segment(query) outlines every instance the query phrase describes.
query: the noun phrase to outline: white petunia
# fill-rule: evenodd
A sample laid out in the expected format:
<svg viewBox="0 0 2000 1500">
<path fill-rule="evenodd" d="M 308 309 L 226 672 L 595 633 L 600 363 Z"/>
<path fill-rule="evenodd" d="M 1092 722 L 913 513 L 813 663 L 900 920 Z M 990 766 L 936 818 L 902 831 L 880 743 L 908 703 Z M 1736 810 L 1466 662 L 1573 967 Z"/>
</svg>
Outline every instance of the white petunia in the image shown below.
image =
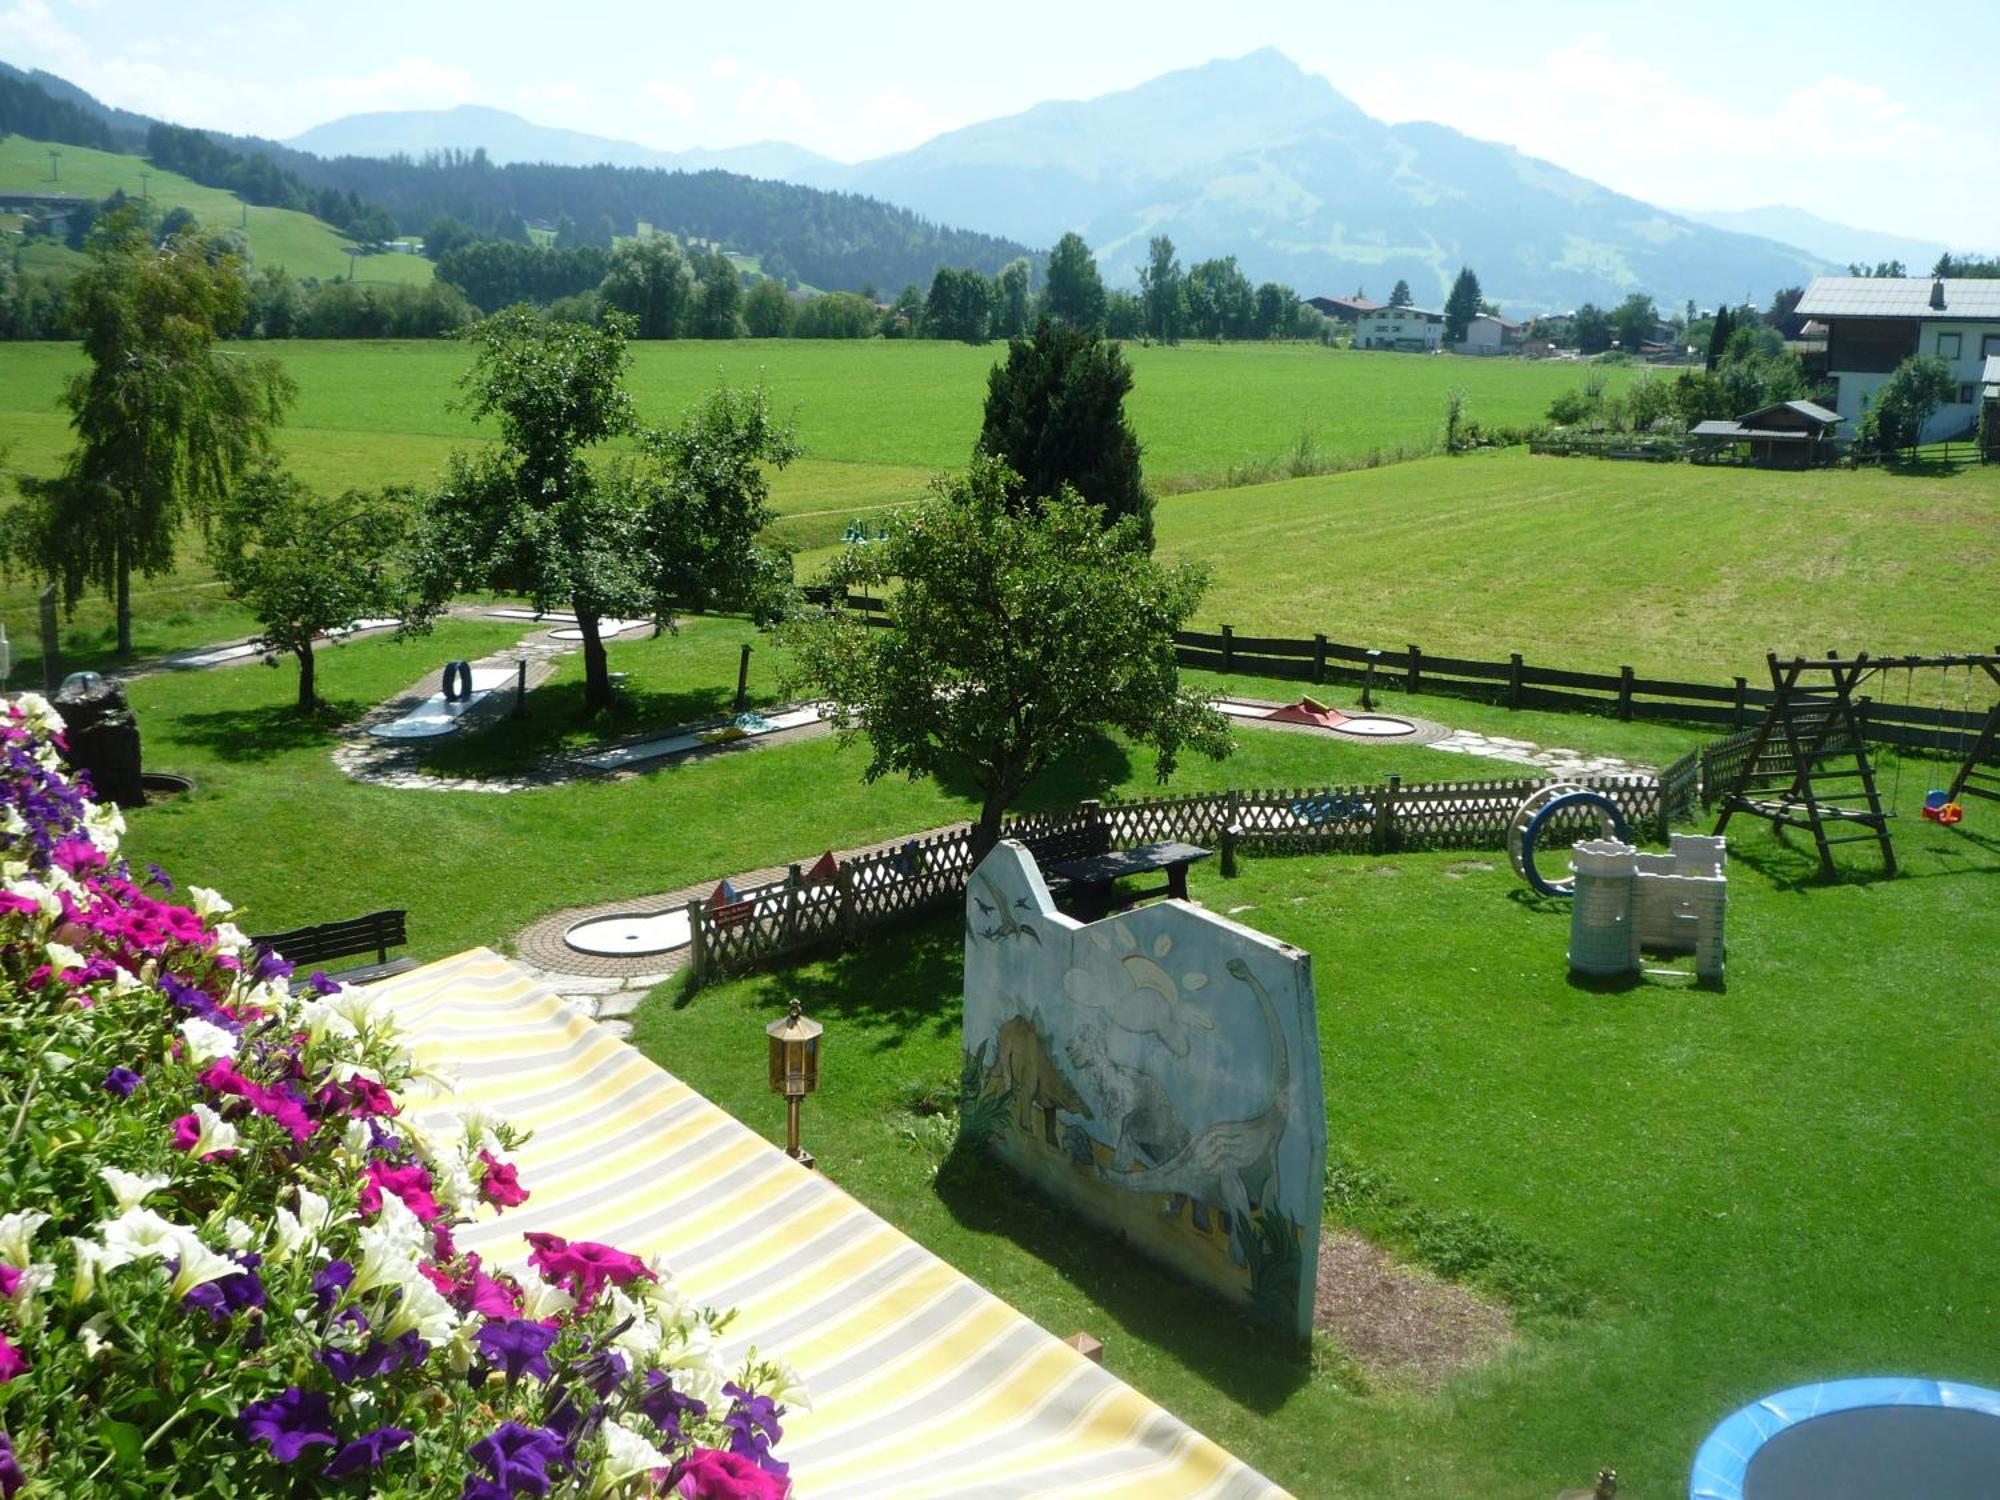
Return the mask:
<svg viewBox="0 0 2000 1500">
<path fill-rule="evenodd" d="M 59 976 L 69 971 L 85 968 L 87 962 L 83 955 L 71 946 L 50 940 L 44 947 L 47 964 Z"/>
<path fill-rule="evenodd" d="M 706 1326 L 694 1325 L 685 1329 L 685 1342 L 663 1351 L 659 1359 L 659 1367 L 675 1373 L 676 1388 L 709 1404 L 718 1399 L 725 1373 L 716 1354 L 712 1336 Z"/>
<path fill-rule="evenodd" d="M 74 1268 L 71 1289 L 72 1303 L 86 1302 L 95 1294 L 98 1274 L 105 1264 L 105 1250 L 96 1241 L 80 1238 L 70 1238 L 70 1244 L 73 1252 Z"/>
<path fill-rule="evenodd" d="M 242 1268 L 237 1262 L 210 1249 L 191 1230 L 183 1228 L 177 1231 L 175 1238 L 175 1256 L 179 1264 L 170 1291 L 171 1298 L 178 1300 L 198 1287 L 241 1272 Z"/>
<path fill-rule="evenodd" d="M 174 1253 L 178 1227 L 152 1210 L 135 1207 L 124 1212 L 118 1218 L 101 1223 L 99 1228 L 104 1251 L 97 1269 L 111 1269 L 136 1261 L 164 1258 Z"/>
<path fill-rule="evenodd" d="M 34 901 L 42 915 L 48 917 L 60 916 L 63 910 L 60 898 L 50 886 L 37 879 L 30 878 L 10 879 L 6 883 L 7 892 L 11 895 Z"/>
<path fill-rule="evenodd" d="M 234 910 L 233 905 L 213 889 L 191 884 L 187 888 L 192 907 L 201 917 L 226 916 Z"/>
<path fill-rule="evenodd" d="M 49 1221 L 50 1216 L 45 1212 L 26 1210 L 0 1215 L 0 1260 L 17 1268 L 27 1267 L 32 1258 L 31 1241 L 41 1226 Z"/>
<path fill-rule="evenodd" d="M 107 1312 L 100 1312 L 87 1320 L 79 1329 L 79 1338 L 87 1358 L 93 1360 L 98 1359 L 113 1346 L 103 1336 L 111 1321 L 111 1315 Z"/>
<path fill-rule="evenodd" d="M 314 996 L 301 1000 L 298 1007 L 301 1021 L 314 1045 L 323 1043 L 329 1036 L 344 1040 L 352 1040 L 358 1037 L 358 1031 L 345 1014 L 329 1004 L 324 997 Z"/>
<path fill-rule="evenodd" d="M 249 945 L 249 940 L 239 927 L 229 921 L 223 921 L 211 930 L 218 953 L 232 955 L 241 954 Z"/>
<path fill-rule="evenodd" d="M 118 1211 L 122 1214 L 140 1205 L 147 1197 L 167 1187 L 172 1179 L 163 1174 L 134 1174 L 115 1167 L 106 1166 L 100 1169 L 100 1176 L 111 1189 Z"/>
<path fill-rule="evenodd" d="M 85 834 L 97 850 L 108 855 L 116 852 L 120 838 L 127 828 L 121 812 L 115 803 L 105 802 L 91 805 L 84 814 L 83 823 Z"/>
<path fill-rule="evenodd" d="M 429 1234 L 399 1197 L 385 1192 L 378 1221 L 359 1230 L 362 1253 L 351 1289 L 355 1295 L 386 1285 L 398 1284 L 415 1274 L 415 1264 L 428 1253 Z"/>
<path fill-rule="evenodd" d="M 385 1340 L 392 1340 L 413 1329 L 425 1343 L 436 1345 L 448 1339 L 459 1321 L 458 1313 L 425 1276 L 412 1269 L 399 1283 L 400 1293 L 381 1335 Z"/>
<path fill-rule="evenodd" d="M 614 1288 L 607 1295 L 612 1325 L 620 1330 L 611 1338 L 615 1346 L 632 1356 L 636 1363 L 644 1363 L 662 1347 L 662 1332 L 644 1308 Z"/>
<path fill-rule="evenodd" d="M 778 1359 L 767 1362 L 774 1373 L 760 1392 L 783 1406 L 811 1411 L 811 1403 L 808 1390 L 802 1376 L 789 1361 Z"/>
<path fill-rule="evenodd" d="M 178 1028 L 186 1041 L 191 1058 L 199 1067 L 225 1057 L 233 1058 L 237 1053 L 238 1039 L 235 1034 L 198 1016 L 192 1016 L 183 1020 Z"/>
<path fill-rule="evenodd" d="M 600 1476 L 604 1482 L 615 1485 L 635 1476 L 671 1467 L 674 1461 L 670 1456 L 656 1448 L 644 1437 L 614 1420 L 607 1420 L 602 1429 L 606 1453 Z"/>
<path fill-rule="evenodd" d="M 238 1218 L 231 1216 L 225 1218 L 223 1226 L 223 1238 L 231 1251 L 240 1253 L 250 1250 L 256 1242 L 256 1233 L 249 1224 Z"/>
<path fill-rule="evenodd" d="M 213 1153 L 238 1149 L 240 1141 L 239 1133 L 233 1124 L 221 1118 L 215 1111 L 205 1104 L 196 1103 L 192 1111 L 197 1121 L 199 1134 L 190 1154 L 197 1159 L 203 1159 Z"/>
<path fill-rule="evenodd" d="M 544 1282 L 539 1275 L 526 1267 L 516 1267 L 513 1274 L 523 1289 L 521 1317 L 533 1321 L 544 1321 L 566 1315 L 575 1307 L 575 1299 L 569 1292 Z"/>
</svg>

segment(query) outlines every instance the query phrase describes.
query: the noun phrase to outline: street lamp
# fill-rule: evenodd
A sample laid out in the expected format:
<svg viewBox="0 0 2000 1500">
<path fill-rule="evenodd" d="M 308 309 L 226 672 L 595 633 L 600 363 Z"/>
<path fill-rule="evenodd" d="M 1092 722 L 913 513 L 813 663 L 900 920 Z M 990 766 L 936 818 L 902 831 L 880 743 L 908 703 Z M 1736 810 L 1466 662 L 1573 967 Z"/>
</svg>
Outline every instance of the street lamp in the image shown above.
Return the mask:
<svg viewBox="0 0 2000 1500">
<path fill-rule="evenodd" d="M 769 1083 L 772 1091 L 786 1097 L 788 1124 L 787 1154 L 810 1169 L 814 1158 L 800 1146 L 800 1108 L 803 1098 L 817 1089 L 819 1066 L 819 1042 L 824 1027 L 802 1015 L 800 1003 L 795 997 L 790 1002 L 787 1016 L 766 1027 L 769 1049 Z"/>
</svg>

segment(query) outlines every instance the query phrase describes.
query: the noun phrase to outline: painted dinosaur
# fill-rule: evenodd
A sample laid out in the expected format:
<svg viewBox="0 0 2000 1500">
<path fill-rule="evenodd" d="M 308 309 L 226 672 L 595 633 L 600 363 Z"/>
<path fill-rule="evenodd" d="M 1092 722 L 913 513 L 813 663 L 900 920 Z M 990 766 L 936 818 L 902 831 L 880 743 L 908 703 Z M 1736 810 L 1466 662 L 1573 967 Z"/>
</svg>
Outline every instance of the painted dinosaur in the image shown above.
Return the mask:
<svg viewBox="0 0 2000 1500">
<path fill-rule="evenodd" d="M 1065 1056 L 1078 1075 L 1092 1085 L 1100 1103 L 1102 1128 L 1112 1137 L 1111 1169 L 1118 1170 L 1163 1163 L 1184 1149 L 1190 1142 L 1190 1132 L 1180 1119 L 1165 1088 L 1148 1073 L 1110 1058 L 1105 1026 L 1095 1019 L 1084 1022 L 1064 1044 Z"/>
<path fill-rule="evenodd" d="M 1250 1118 L 1218 1122 L 1201 1129 L 1183 1149 L 1158 1165 L 1131 1170 L 1104 1170 L 1103 1179 L 1128 1191 L 1173 1197 L 1177 1195 L 1227 1209 L 1231 1219 L 1230 1256 L 1238 1264 L 1247 1264 L 1253 1189 L 1258 1203 L 1268 1209 L 1277 1200 L 1277 1146 L 1286 1124 L 1292 1094 L 1289 1052 L 1277 1011 L 1266 989 L 1240 957 L 1227 960 L 1227 972 L 1250 989 L 1264 1016 L 1272 1058 L 1271 1094 L 1265 1109 Z"/>
<path fill-rule="evenodd" d="M 1042 945 L 1041 936 L 1035 928 L 1013 916 L 1007 898 L 994 881 L 985 873 L 978 873 L 976 878 L 992 897 L 994 904 L 992 908 L 975 896 L 975 902 L 983 912 L 998 913 L 995 925 L 981 930 L 980 936 L 993 940 L 1024 937 L 1033 939 L 1038 947 Z"/>
<path fill-rule="evenodd" d="M 1043 1110 L 1043 1130 L 1047 1144 L 1060 1148 L 1053 1119 L 1057 1109 L 1085 1119 L 1092 1118 L 1092 1112 L 1051 1058 L 1040 1030 L 1026 1015 L 1018 1015 L 1004 1023 L 997 1032 L 994 1068 L 1004 1088 L 1012 1088 L 1016 1122 L 1023 1130 L 1034 1130 L 1034 1110 Z"/>
</svg>

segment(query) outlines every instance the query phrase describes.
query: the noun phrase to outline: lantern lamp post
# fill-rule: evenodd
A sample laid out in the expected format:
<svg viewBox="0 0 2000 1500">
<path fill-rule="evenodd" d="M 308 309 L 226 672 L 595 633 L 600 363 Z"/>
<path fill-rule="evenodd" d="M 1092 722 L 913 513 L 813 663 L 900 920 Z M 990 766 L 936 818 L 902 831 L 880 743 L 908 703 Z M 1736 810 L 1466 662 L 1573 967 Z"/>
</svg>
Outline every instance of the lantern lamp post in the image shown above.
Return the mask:
<svg viewBox="0 0 2000 1500">
<path fill-rule="evenodd" d="M 766 1027 L 769 1049 L 769 1081 L 772 1091 L 786 1097 L 788 1125 L 788 1155 L 810 1169 L 814 1164 L 811 1154 L 800 1148 L 800 1109 L 803 1098 L 817 1089 L 819 1066 L 819 1043 L 824 1027 L 802 1015 L 800 1003 L 795 997 L 790 1003 L 787 1016 Z"/>
</svg>

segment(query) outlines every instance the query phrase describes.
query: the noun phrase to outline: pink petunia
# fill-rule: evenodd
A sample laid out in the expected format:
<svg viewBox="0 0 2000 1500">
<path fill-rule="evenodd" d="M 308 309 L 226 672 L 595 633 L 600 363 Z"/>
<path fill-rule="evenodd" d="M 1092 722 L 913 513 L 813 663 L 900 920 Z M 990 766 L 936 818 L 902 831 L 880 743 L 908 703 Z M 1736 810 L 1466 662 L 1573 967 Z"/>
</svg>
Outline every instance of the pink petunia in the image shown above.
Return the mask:
<svg viewBox="0 0 2000 1500">
<path fill-rule="evenodd" d="M 0 1262 L 0 1298 L 12 1298 L 23 1276 L 22 1270 L 5 1262 Z"/>
<path fill-rule="evenodd" d="M 625 1286 L 640 1278 L 657 1281 L 657 1276 L 638 1257 L 598 1242 L 568 1242 L 556 1235 L 531 1231 L 525 1236 L 534 1248 L 529 1259 L 547 1281 L 571 1292 L 581 1310 L 588 1310 L 605 1285 Z"/>
<path fill-rule="evenodd" d="M 431 1193 L 432 1181 L 428 1173 L 419 1165 L 396 1167 L 379 1160 L 371 1160 L 366 1167 L 367 1178 L 360 1191 L 357 1204 L 363 1214 L 372 1215 L 380 1211 L 384 1190 L 400 1198 L 422 1224 L 432 1224 L 442 1216 L 442 1209 Z"/>
<path fill-rule="evenodd" d="M 724 1450 L 695 1447 L 681 1466 L 675 1492 L 686 1500 L 785 1500 L 792 1489 L 788 1480 L 765 1471 L 749 1458 Z"/>
<path fill-rule="evenodd" d="M 510 1208 L 526 1202 L 530 1195 L 519 1183 L 517 1169 L 513 1164 L 500 1161 L 482 1148 L 478 1156 L 486 1168 L 480 1184 L 480 1192 L 485 1201 L 497 1208 Z"/>
<path fill-rule="evenodd" d="M 29 1363 L 15 1346 L 4 1335 L 0 1335 L 0 1384 L 7 1383 L 30 1369 Z"/>
</svg>

